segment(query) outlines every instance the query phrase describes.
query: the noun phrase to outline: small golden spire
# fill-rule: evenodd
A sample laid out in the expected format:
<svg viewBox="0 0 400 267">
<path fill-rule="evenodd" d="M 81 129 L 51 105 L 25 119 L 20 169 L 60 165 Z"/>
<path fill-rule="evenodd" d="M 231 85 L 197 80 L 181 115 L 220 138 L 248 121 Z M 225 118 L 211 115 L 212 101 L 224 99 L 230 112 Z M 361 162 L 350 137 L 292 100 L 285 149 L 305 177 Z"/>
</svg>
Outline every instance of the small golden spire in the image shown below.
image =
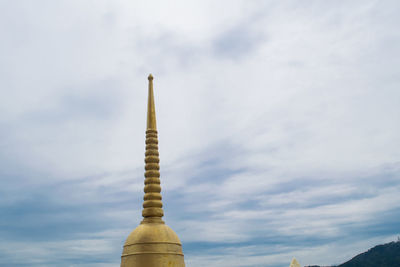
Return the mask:
<svg viewBox="0 0 400 267">
<path fill-rule="evenodd" d="M 289 267 L 301 267 L 301 266 L 298 261 L 294 258 L 293 259 Z"/>
<path fill-rule="evenodd" d="M 148 99 L 147 121 L 146 140 L 145 165 L 145 184 L 144 191 L 145 193 L 142 214 L 144 218 L 142 223 L 158 221 L 162 222 L 161 218 L 164 215 L 162 207 L 163 206 L 162 201 L 160 181 L 159 163 L 158 140 L 156 123 L 156 119 L 153 86 L 153 77 L 150 73 L 148 77 L 149 82 Z"/>
</svg>

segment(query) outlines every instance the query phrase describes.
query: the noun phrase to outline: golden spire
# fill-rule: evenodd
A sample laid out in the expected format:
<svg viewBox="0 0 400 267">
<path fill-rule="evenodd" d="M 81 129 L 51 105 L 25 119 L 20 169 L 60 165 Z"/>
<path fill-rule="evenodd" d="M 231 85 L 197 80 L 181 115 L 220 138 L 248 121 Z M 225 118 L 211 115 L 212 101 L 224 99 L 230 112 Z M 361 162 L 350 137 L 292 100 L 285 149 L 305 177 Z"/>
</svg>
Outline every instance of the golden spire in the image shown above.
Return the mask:
<svg viewBox="0 0 400 267">
<path fill-rule="evenodd" d="M 147 123 L 146 138 L 145 167 L 145 182 L 144 193 L 145 191 L 142 215 L 145 219 L 141 222 L 144 223 L 156 220 L 160 220 L 163 215 L 161 189 L 160 182 L 158 142 L 154 99 L 153 84 L 153 77 L 150 73 L 148 77 L 149 82 L 148 93 Z"/>
<path fill-rule="evenodd" d="M 146 132 L 145 173 L 144 201 L 142 214 L 144 218 L 139 226 L 130 233 L 125 242 L 121 258 L 121 267 L 185 267 L 184 258 L 181 242 L 175 232 L 162 221 L 163 213 L 160 181 L 158 144 L 153 87 L 153 76 L 150 74 L 148 78 L 149 82 L 148 101 L 147 127 Z"/>
</svg>

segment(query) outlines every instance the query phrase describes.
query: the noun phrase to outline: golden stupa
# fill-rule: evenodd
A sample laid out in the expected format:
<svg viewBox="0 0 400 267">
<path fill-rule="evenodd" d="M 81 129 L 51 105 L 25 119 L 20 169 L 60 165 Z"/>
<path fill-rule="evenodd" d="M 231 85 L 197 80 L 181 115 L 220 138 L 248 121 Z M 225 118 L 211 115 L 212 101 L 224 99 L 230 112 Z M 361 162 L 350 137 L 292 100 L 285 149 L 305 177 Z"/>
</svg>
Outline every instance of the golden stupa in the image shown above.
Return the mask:
<svg viewBox="0 0 400 267">
<path fill-rule="evenodd" d="M 142 215 L 143 219 L 140 225 L 130 233 L 124 245 L 123 252 L 121 258 L 121 267 L 184 267 L 184 257 L 180 240 L 174 231 L 163 222 L 162 218 L 164 214 L 162 201 L 160 181 L 158 142 L 153 87 L 153 77 L 150 73 L 149 77 L 147 121 L 146 140 L 145 165 L 144 199 Z"/>
</svg>

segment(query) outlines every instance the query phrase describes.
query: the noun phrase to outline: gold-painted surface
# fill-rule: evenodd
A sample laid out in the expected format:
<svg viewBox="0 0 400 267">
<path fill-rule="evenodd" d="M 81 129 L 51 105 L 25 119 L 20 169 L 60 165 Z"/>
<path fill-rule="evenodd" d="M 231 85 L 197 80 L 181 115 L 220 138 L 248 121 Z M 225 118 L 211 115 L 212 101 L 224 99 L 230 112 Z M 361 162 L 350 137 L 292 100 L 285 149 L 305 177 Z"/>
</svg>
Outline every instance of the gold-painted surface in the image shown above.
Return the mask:
<svg viewBox="0 0 400 267">
<path fill-rule="evenodd" d="M 158 138 L 157 133 L 153 86 L 153 76 L 150 74 L 148 78 L 149 82 L 147 120 L 145 163 L 145 175 L 144 198 L 142 216 L 144 217 L 140 225 L 130 233 L 124 245 L 123 252 L 121 258 L 121 267 L 184 267 L 184 257 L 180 240 L 174 231 L 164 223 L 162 219 L 163 215 L 159 166 Z"/>
<path fill-rule="evenodd" d="M 121 259 L 121 266 L 132 267 L 130 266 L 141 267 L 165 267 L 184 267 L 184 258 L 181 243 L 175 232 L 168 226 L 162 223 L 142 223 L 129 235 L 125 243 Z"/>
</svg>

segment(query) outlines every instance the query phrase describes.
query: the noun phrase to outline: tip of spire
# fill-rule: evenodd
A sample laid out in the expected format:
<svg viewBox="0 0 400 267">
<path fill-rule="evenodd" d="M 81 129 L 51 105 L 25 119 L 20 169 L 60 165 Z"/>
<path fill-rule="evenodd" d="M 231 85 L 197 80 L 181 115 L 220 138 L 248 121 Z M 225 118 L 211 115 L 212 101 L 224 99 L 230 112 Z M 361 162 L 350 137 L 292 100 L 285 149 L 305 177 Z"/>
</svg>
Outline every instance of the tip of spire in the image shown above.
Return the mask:
<svg viewBox="0 0 400 267">
<path fill-rule="evenodd" d="M 154 78 L 152 74 L 149 74 L 148 79 L 150 81 L 154 79 L 152 78 Z"/>
<path fill-rule="evenodd" d="M 153 83 L 153 77 L 151 73 L 148 77 L 149 82 L 148 101 L 147 123 L 147 129 L 151 129 L 156 130 L 156 121 L 155 106 L 154 102 Z"/>
</svg>

